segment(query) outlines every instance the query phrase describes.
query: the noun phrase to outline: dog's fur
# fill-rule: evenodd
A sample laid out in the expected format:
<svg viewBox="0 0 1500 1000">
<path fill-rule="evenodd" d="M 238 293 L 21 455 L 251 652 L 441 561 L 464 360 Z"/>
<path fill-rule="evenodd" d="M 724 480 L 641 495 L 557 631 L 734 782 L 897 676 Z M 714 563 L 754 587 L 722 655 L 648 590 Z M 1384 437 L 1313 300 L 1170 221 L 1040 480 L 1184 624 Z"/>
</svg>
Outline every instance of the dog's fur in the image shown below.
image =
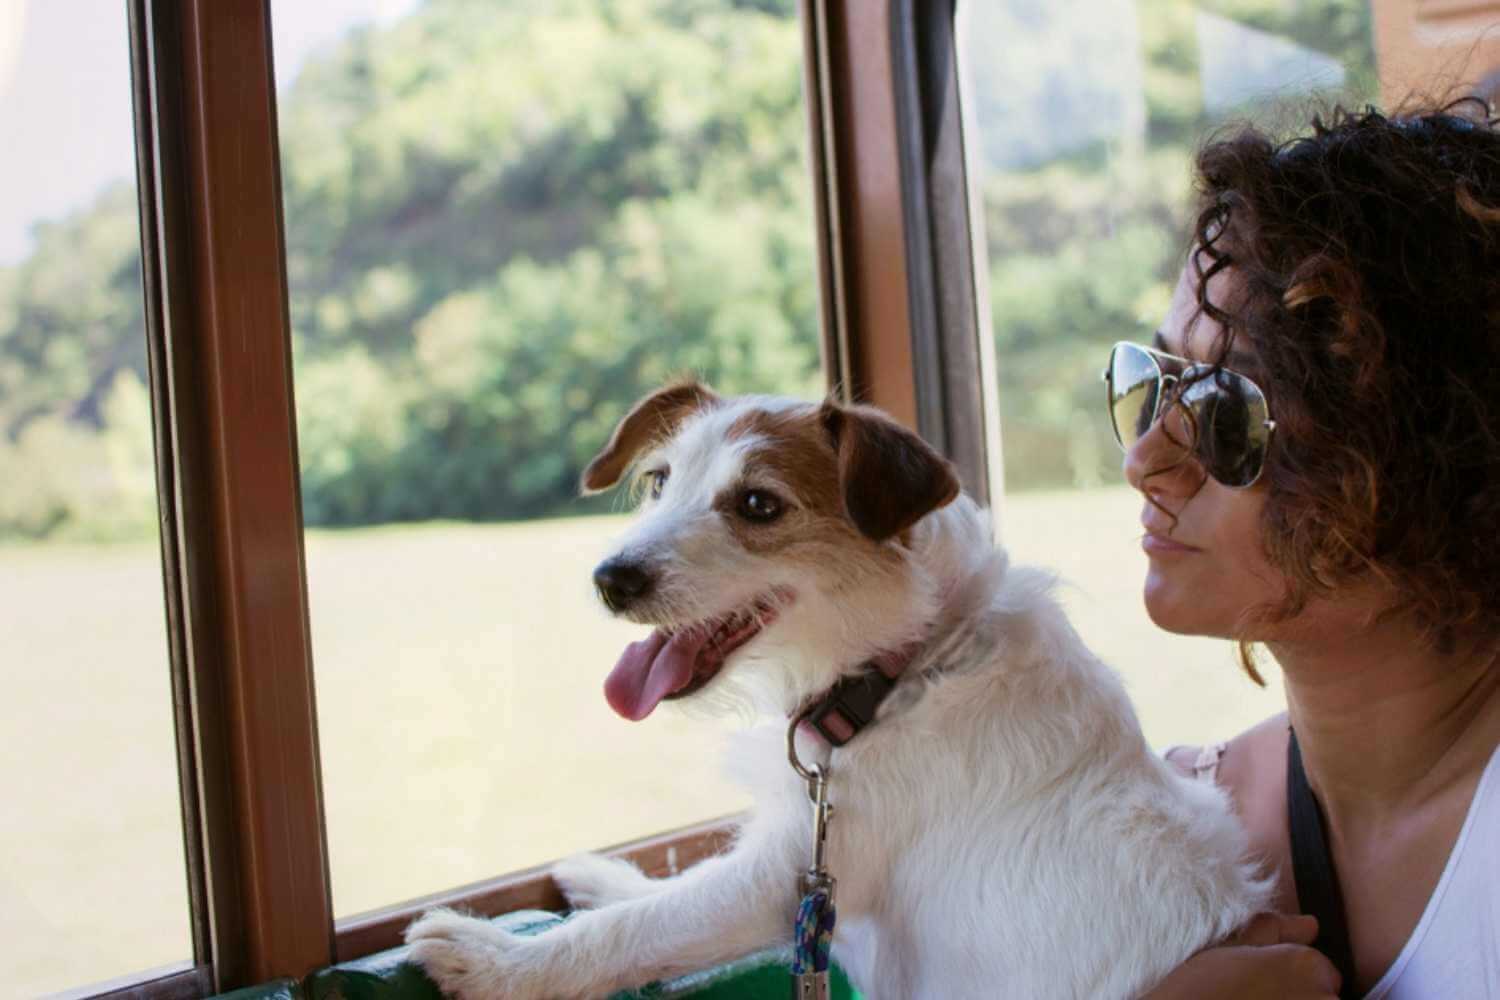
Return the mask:
<svg viewBox="0 0 1500 1000">
<path fill-rule="evenodd" d="M 785 761 L 785 722 L 796 708 L 875 655 L 916 645 L 917 651 L 873 726 L 831 756 L 829 867 L 838 881 L 834 957 L 867 998 L 1134 998 L 1194 952 L 1228 935 L 1263 906 L 1268 889 L 1246 858 L 1246 839 L 1217 789 L 1181 777 L 1149 750 L 1118 678 L 1086 649 L 1050 595 L 1048 575 L 1011 566 L 992 542 L 986 514 L 961 495 L 948 465 L 916 437 L 873 410 L 755 397 L 721 400 L 697 384 L 674 385 L 638 404 L 585 475 L 586 489 L 606 489 L 630 468 L 671 472 L 616 552 L 654 568 L 657 586 L 626 615 L 669 630 L 716 618 L 774 592 L 777 617 L 689 701 L 699 705 L 747 704 L 775 721 L 740 735 L 730 761 L 757 801 L 731 850 L 673 877 L 654 881 L 623 861 L 585 855 L 559 864 L 553 876 L 580 914 L 536 938 L 512 937 L 483 921 L 446 911 L 431 911 L 408 930 L 414 956 L 445 991 L 463 998 L 593 997 L 788 942 L 798 898 L 797 878 L 811 860 L 811 813 L 806 788 Z M 747 486 L 770 490 L 786 502 L 785 514 L 770 524 L 747 523 L 733 507 Z M 830 761 L 826 743 L 799 735 L 802 759 Z"/>
</svg>

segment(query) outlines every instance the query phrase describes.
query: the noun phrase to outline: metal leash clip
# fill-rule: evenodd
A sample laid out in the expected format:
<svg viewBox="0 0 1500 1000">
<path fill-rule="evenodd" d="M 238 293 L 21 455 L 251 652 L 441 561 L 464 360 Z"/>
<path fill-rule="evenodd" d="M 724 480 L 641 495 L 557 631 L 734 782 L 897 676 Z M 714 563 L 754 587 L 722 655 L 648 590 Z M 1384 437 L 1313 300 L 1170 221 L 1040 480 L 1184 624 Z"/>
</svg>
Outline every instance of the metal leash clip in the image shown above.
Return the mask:
<svg viewBox="0 0 1500 1000">
<path fill-rule="evenodd" d="M 813 807 L 813 839 L 812 864 L 799 878 L 799 890 L 803 894 L 794 925 L 794 950 L 792 966 L 793 1000 L 828 1000 L 830 995 L 829 976 L 831 941 L 836 914 L 834 900 L 836 881 L 826 869 L 827 827 L 833 808 L 828 799 L 828 767 L 814 763 L 809 767 L 801 762 L 796 751 L 795 732 L 807 714 L 805 710 L 791 720 L 787 734 L 788 757 L 792 767 L 807 784 L 809 798 Z"/>
</svg>

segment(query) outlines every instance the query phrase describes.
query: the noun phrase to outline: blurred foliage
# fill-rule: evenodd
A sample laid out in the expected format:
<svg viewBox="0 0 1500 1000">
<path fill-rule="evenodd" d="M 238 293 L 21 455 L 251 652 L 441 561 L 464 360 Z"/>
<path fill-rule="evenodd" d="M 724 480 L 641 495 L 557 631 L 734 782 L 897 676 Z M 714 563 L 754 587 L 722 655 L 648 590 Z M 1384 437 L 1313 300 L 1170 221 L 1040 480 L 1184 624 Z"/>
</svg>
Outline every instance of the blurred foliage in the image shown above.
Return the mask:
<svg viewBox="0 0 1500 1000">
<path fill-rule="evenodd" d="M 311 525 L 437 518 L 513 518 L 598 509 L 573 497 L 578 473 L 630 402 L 675 373 L 694 371 L 722 390 L 819 394 L 816 269 L 805 159 L 800 37 L 794 0 L 431 0 L 397 24 L 358 28 L 303 69 L 279 103 L 304 506 Z M 1044 0 L 975 3 L 974 68 L 987 177 L 983 185 L 1008 476 L 1011 488 L 1101 481 L 1116 462 L 1102 419 L 1098 370 L 1109 342 L 1136 335 L 1164 311 L 1183 243 L 1192 144 L 1224 115 L 1205 111 L 1199 68 L 1202 11 L 1336 59 L 1353 94 L 1373 91 L 1367 4 L 1356 0 L 1223 0 L 1196 6 L 1179 0 L 1088 0 L 1100 17 Z M 39 227 L 34 253 L 0 278 L 0 537 L 126 537 L 148 531 L 154 516 L 135 203 L 123 183 L 72 217 Z"/>
<path fill-rule="evenodd" d="M 342 524 L 429 518 L 513 518 L 585 510 L 575 499 L 577 476 L 629 403 L 676 373 L 693 371 L 725 391 L 819 392 L 816 288 L 800 90 L 800 38 L 792 3 L 709 0 L 567 0 L 545 6 L 484 0 L 436 0 L 387 30 L 354 32 L 330 57 L 309 66 L 283 99 L 281 121 L 305 504 L 309 523 Z"/>
<path fill-rule="evenodd" d="M 121 368 L 96 395 L 100 429 L 57 413 L 45 413 L 27 422 L 18 435 L 0 443 L 0 465 L 6 477 L 0 491 L 0 538 L 39 538 L 64 534 L 76 540 L 103 541 L 140 537 L 151 533 L 157 515 L 149 395 L 136 373 Z"/>
<path fill-rule="evenodd" d="M 985 172 L 982 183 L 993 325 L 996 339 L 1007 490 L 1118 482 L 1120 457 L 1109 429 L 1100 376 L 1113 341 L 1147 338 L 1165 313 L 1188 247 L 1192 157 L 1203 139 L 1248 117 L 1281 133 L 1305 129 L 1315 108 L 1332 101 L 1372 103 L 1377 92 L 1368 0 L 1213 0 L 1196 4 L 1173 0 L 1086 0 L 1064 6 L 1041 0 L 973 4 L 970 59 Z M 1210 107 L 1203 67 L 1208 60 L 1247 97 L 1233 106 Z M 1317 66 L 1332 67 L 1343 79 L 1337 89 L 1311 88 L 1303 81 Z M 1207 52 L 1216 25 L 1229 24 L 1231 45 Z"/>
</svg>

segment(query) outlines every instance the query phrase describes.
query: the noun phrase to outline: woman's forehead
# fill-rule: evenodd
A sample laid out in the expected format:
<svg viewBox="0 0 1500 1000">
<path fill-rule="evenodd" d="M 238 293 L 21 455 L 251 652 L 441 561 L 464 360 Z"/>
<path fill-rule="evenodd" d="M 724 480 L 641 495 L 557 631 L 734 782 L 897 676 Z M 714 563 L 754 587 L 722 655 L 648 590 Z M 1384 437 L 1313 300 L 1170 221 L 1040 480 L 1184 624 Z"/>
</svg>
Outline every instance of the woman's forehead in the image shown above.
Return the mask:
<svg viewBox="0 0 1500 1000">
<path fill-rule="evenodd" d="M 1198 279 L 1191 260 L 1181 273 L 1168 311 L 1154 337 L 1154 346 L 1167 353 L 1194 360 L 1216 360 L 1223 345 L 1224 327 L 1216 318 L 1199 311 L 1197 291 Z M 1237 288 L 1232 271 L 1226 269 L 1210 277 L 1207 284 L 1208 301 L 1224 308 Z M 1242 370 L 1255 367 L 1253 346 L 1238 337 L 1226 361 L 1228 366 Z"/>
</svg>

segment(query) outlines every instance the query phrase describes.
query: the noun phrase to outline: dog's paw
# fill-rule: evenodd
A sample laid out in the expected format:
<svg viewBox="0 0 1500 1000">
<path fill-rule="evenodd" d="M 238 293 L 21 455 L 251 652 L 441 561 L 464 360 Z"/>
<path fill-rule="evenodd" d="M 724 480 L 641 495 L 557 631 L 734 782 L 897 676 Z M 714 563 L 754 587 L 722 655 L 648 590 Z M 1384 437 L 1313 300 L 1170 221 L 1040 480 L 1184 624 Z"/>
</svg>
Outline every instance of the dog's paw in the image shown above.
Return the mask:
<svg viewBox="0 0 1500 1000">
<path fill-rule="evenodd" d="M 419 965 L 445 995 L 463 1000 L 491 1000 L 502 997 L 508 1000 L 540 1000 L 553 994 L 541 980 L 541 970 L 533 955 L 538 942 L 511 934 L 484 920 L 464 915 L 448 909 L 435 909 L 427 912 L 407 928 L 404 939 L 410 946 L 409 960 Z"/>
<path fill-rule="evenodd" d="M 551 870 L 552 877 L 571 906 L 576 909 L 593 909 L 649 895 L 654 889 L 653 881 L 629 861 L 592 854 L 579 854 L 559 862 Z"/>
</svg>

